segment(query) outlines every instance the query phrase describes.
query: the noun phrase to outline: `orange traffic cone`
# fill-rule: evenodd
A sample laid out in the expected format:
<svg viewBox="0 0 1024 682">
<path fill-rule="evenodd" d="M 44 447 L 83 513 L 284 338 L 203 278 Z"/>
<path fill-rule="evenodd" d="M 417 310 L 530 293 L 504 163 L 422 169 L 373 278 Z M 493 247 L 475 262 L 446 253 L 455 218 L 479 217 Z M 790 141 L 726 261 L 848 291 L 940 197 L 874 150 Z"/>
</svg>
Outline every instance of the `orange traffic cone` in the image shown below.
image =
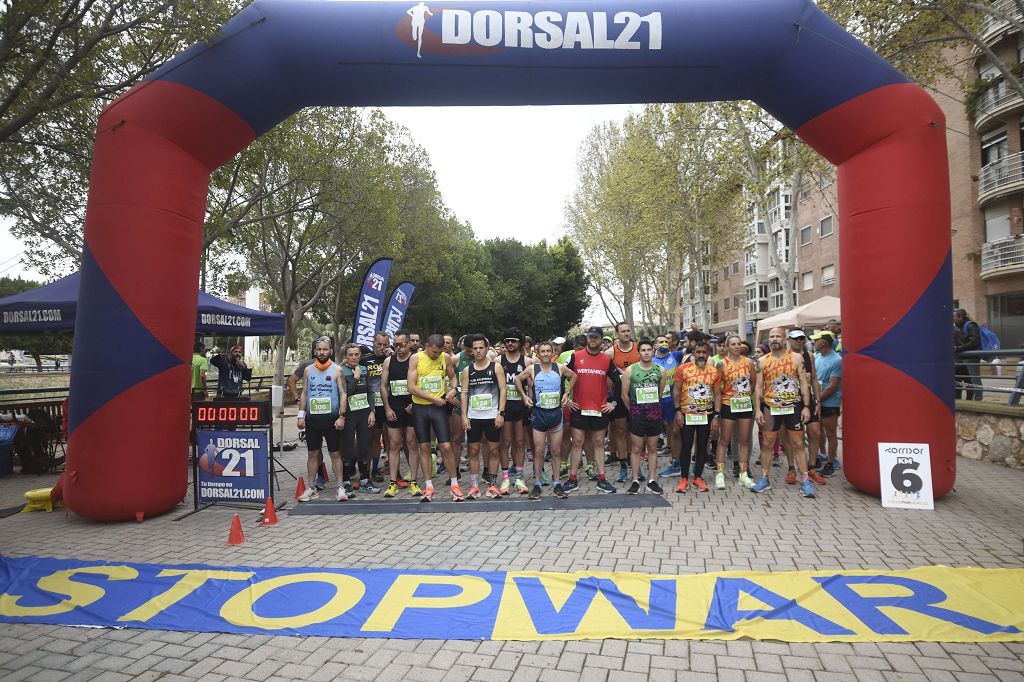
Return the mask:
<svg viewBox="0 0 1024 682">
<path fill-rule="evenodd" d="M 245 539 L 239 515 L 237 513 L 233 515 L 227 544 L 233 546 L 243 544 Z"/>
<path fill-rule="evenodd" d="M 274 504 L 272 497 L 268 497 L 264 508 L 260 526 L 261 525 L 276 525 L 278 521 Z"/>
<path fill-rule="evenodd" d="M 304 479 L 301 475 L 297 481 L 297 486 L 295 495 L 295 499 L 298 500 L 305 490 L 305 484 Z"/>
<path fill-rule="evenodd" d="M 325 463 L 321 461 L 319 473 L 323 476 L 325 483 L 330 481 L 328 470 Z"/>
</svg>

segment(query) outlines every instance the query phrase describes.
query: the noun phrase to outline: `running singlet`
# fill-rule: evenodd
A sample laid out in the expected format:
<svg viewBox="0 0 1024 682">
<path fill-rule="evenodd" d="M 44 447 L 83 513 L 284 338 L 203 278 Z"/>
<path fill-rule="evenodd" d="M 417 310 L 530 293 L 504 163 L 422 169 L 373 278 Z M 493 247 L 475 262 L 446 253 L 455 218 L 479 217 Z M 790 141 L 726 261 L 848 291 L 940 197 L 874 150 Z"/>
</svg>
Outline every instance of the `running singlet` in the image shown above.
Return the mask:
<svg viewBox="0 0 1024 682">
<path fill-rule="evenodd" d="M 314 363 L 308 367 L 308 380 L 306 388 L 307 396 L 307 402 L 305 408 L 307 419 L 311 417 L 316 421 L 329 417 L 333 420 L 337 418 L 340 411 L 340 393 L 337 379 L 339 370 L 337 365 L 329 360 L 327 366 L 320 371 Z"/>
<path fill-rule="evenodd" d="M 369 373 L 365 366 L 359 366 L 360 376 L 357 380 L 354 375 L 354 369 L 342 364 L 346 386 L 348 411 L 353 412 L 368 409 L 376 404 L 375 398 L 370 395 Z"/>
<path fill-rule="evenodd" d="M 763 383 L 763 401 L 769 408 L 772 414 L 793 414 L 797 405 L 801 402 L 799 375 L 794 360 L 795 354 L 787 351 L 782 358 L 777 358 L 772 354 L 761 357 L 761 368 Z"/>
<path fill-rule="evenodd" d="M 477 370 L 474 364 L 469 365 L 468 411 L 467 416 L 471 419 L 495 419 L 498 415 L 500 402 L 499 389 L 495 369 L 495 363 L 489 361 L 485 369 Z"/>
<path fill-rule="evenodd" d="M 719 365 L 721 381 L 720 386 L 723 405 L 729 406 L 732 413 L 753 412 L 752 398 L 754 379 L 752 375 L 757 366 L 748 358 L 744 357 L 737 362 L 732 361 L 729 357 L 725 357 Z"/>
<path fill-rule="evenodd" d="M 380 389 L 381 377 L 383 369 L 383 364 L 387 356 L 378 356 L 371 350 L 363 353 L 360 360 L 360 364 L 365 367 L 369 384 L 369 389 L 377 398 L 376 403 L 380 404 L 380 399 L 381 394 Z"/>
<path fill-rule="evenodd" d="M 631 350 L 625 352 L 620 350 L 617 342 L 612 345 L 613 351 L 612 360 L 615 366 L 621 371 L 625 371 L 630 365 L 640 362 L 640 355 L 638 349 L 638 344 L 634 342 L 631 347 Z"/>
<path fill-rule="evenodd" d="M 577 373 L 577 380 L 574 387 L 574 400 L 580 407 L 582 416 L 601 416 L 601 407 L 607 402 L 608 391 L 606 379 L 618 372 L 612 363 L 612 359 L 604 353 L 591 354 L 587 349 L 581 349 L 573 354 L 567 367 Z"/>
<path fill-rule="evenodd" d="M 455 366 L 456 382 L 455 386 L 456 390 L 456 398 L 457 404 L 461 405 L 461 378 L 463 370 L 472 365 L 474 361 L 473 362 L 472 356 L 462 351 L 453 358 L 453 362 L 457 357 L 457 362 Z"/>
<path fill-rule="evenodd" d="M 432 397 L 443 398 L 445 393 L 446 367 L 446 355 L 442 352 L 435 361 L 430 358 L 426 351 L 422 351 L 416 354 L 418 373 L 418 388 Z M 427 405 L 433 404 L 428 400 L 414 395 L 412 399 L 414 404 Z"/>
<path fill-rule="evenodd" d="M 671 400 L 674 380 L 676 371 L 680 364 L 671 351 L 663 357 L 659 357 L 656 353 L 653 357 L 653 362 L 661 368 L 665 379 L 665 385 L 663 398 Z"/>
<path fill-rule="evenodd" d="M 662 374 L 662 369 L 657 365 L 653 365 L 650 369 L 644 370 L 639 363 L 629 366 L 630 386 L 630 417 L 644 420 L 661 422 L 662 418 L 659 390 L 659 384 Z"/>
<path fill-rule="evenodd" d="M 407 376 L 411 356 L 402 362 L 396 355 L 392 355 L 389 366 L 389 380 L 388 389 L 389 403 L 393 411 L 397 412 L 405 409 L 411 402 L 411 395 L 408 389 Z"/>
<path fill-rule="evenodd" d="M 545 410 L 561 408 L 562 386 L 558 365 L 553 363 L 550 370 L 543 371 L 538 361 L 534 366 L 534 375 L 533 380 L 535 406 Z"/>
<path fill-rule="evenodd" d="M 500 359 L 506 375 L 506 401 L 522 401 L 522 397 L 519 392 L 514 383 L 515 377 L 525 369 L 525 360 L 521 353 L 518 362 L 513 363 L 508 360 L 507 355 L 503 354 Z"/>
<path fill-rule="evenodd" d="M 686 425 L 706 425 L 710 416 L 714 410 L 713 387 L 718 378 L 718 369 L 708 361 L 702 368 L 695 362 L 685 363 L 676 370 L 675 387 L 680 397 L 680 404 Z"/>
</svg>

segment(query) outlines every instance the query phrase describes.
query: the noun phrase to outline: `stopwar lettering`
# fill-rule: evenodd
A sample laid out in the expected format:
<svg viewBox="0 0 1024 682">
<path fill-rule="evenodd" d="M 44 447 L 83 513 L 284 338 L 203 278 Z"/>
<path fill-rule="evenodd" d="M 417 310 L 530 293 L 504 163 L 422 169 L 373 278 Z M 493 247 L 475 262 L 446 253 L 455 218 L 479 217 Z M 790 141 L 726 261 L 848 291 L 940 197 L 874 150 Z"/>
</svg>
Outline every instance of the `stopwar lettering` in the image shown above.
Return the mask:
<svg viewBox="0 0 1024 682">
<path fill-rule="evenodd" d="M 483 10 L 473 12 L 459 9 L 444 9 L 442 13 L 442 43 L 453 45 L 473 44 L 485 47 L 603 50 L 662 50 L 662 23 L 660 11 L 644 15 L 629 11 L 616 12 L 609 21 L 608 13 L 573 11 L 562 13 L 555 11 L 542 11 L 538 12 Z"/>
</svg>

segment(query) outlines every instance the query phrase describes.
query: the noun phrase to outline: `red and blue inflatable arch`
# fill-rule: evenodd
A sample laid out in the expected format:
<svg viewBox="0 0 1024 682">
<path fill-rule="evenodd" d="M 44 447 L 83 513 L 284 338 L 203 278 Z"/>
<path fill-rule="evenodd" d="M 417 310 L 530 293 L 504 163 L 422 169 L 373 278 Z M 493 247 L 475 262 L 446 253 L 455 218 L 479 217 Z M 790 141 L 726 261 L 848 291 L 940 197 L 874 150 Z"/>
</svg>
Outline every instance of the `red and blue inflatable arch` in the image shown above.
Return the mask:
<svg viewBox="0 0 1024 682">
<path fill-rule="evenodd" d="M 823 14 L 811 0 L 621 0 L 446 3 L 259 0 L 231 20 L 213 43 L 194 46 L 105 109 L 98 124 L 87 218 L 70 403 L 70 453 L 64 487 L 65 502 L 76 513 L 97 520 L 135 519 L 168 511 L 186 495 L 189 375 L 204 209 L 210 173 L 288 116 L 306 106 L 485 105 L 566 104 L 755 100 L 838 167 L 844 343 L 845 475 L 859 490 L 878 495 L 877 442 L 930 443 L 935 496 L 949 492 L 955 481 L 955 443 L 952 405 L 950 212 L 944 116 L 928 95 Z M 523 139 L 523 151 L 543 163 L 544 147 Z"/>
</svg>

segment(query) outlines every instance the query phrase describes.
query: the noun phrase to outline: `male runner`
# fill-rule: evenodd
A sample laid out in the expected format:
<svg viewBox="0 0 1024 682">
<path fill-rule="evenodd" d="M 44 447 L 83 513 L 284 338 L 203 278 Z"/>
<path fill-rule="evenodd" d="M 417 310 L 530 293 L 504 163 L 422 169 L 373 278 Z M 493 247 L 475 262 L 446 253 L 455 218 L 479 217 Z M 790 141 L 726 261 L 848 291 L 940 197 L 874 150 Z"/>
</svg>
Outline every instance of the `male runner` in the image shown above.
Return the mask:
<svg viewBox="0 0 1024 682">
<path fill-rule="evenodd" d="M 310 350 L 310 358 L 300 361 L 286 382 L 289 393 L 297 405 L 302 405 L 302 390 L 298 388 L 298 382 L 302 380 L 306 368 L 314 363 L 316 359 L 315 347 L 318 342 L 327 342 L 330 347 L 329 357 L 333 362 L 335 358 L 333 337 L 323 335 L 314 340 Z M 326 475 L 327 471 L 321 455 L 320 464 L 314 481 L 317 490 L 323 490 L 326 483 Z"/>
<path fill-rule="evenodd" d="M 325 440 L 338 486 L 337 501 L 347 501 L 348 495 L 344 486 L 344 468 L 340 453 L 340 430 L 344 428 L 345 419 L 343 406 L 347 401 L 341 369 L 330 360 L 331 349 L 328 341 L 322 340 L 314 345 L 315 361 L 303 371 L 303 389 L 301 399 L 303 407 L 297 414 L 297 428 L 304 431 L 308 450 L 307 469 L 307 480 L 314 482 L 322 461 L 322 445 Z M 297 500 L 304 502 L 318 499 L 319 495 L 315 485 L 308 484 Z"/>
<path fill-rule="evenodd" d="M 810 419 L 808 382 L 802 356 L 788 350 L 785 344 L 785 332 L 780 326 L 769 331 L 769 354 L 761 357 L 758 362 L 757 380 L 755 386 L 755 402 L 761 406 L 755 418 L 764 437 L 761 453 L 762 474 L 751 490 L 760 494 L 771 488 L 769 477 L 772 455 L 780 429 L 785 429 L 784 448 L 802 474 L 801 493 L 804 497 L 815 497 L 816 491 L 808 476 L 806 465 L 807 454 L 804 447 L 802 426 Z"/>
<path fill-rule="evenodd" d="M 567 496 L 559 480 L 564 417 L 563 408 L 568 405 L 569 393 L 576 382 L 576 374 L 563 365 L 552 362 L 554 348 L 551 342 L 541 342 L 537 347 L 537 362 L 520 373 L 515 379 L 516 387 L 523 396 L 526 406 L 532 409 L 533 445 L 535 454 L 544 452 L 546 442 L 552 454 L 552 479 L 555 483 L 551 494 L 563 500 Z M 544 471 L 544 458 L 534 455 L 535 482 L 528 499 L 535 500 L 541 496 Z"/>
<path fill-rule="evenodd" d="M 627 492 L 632 495 L 638 494 L 641 486 L 638 473 L 641 469 L 641 453 L 646 445 L 648 456 L 648 477 L 647 487 L 652 493 L 663 494 L 662 488 L 654 479 L 657 463 L 657 446 L 663 423 L 661 401 L 665 391 L 665 377 L 660 366 L 653 363 L 654 347 L 649 339 L 644 339 L 637 344 L 640 360 L 622 373 L 622 398 L 630 416 L 629 425 L 631 440 L 631 461 L 633 473 L 633 480 Z"/>
<path fill-rule="evenodd" d="M 657 477 L 666 478 L 681 475 L 681 466 L 679 462 L 679 454 L 681 447 L 678 428 L 675 427 L 675 415 L 673 394 L 675 373 L 680 364 L 671 350 L 671 337 L 667 335 L 656 340 L 655 353 L 652 359 L 654 363 L 660 367 L 664 376 L 664 393 L 661 401 L 665 438 L 670 460 L 669 465 L 659 473 Z M 678 336 L 676 342 L 678 346 Z"/>
<path fill-rule="evenodd" d="M 371 431 L 375 422 L 375 406 L 380 395 L 371 391 L 367 368 L 358 363 L 364 351 L 358 344 L 350 343 L 344 347 L 344 358 L 342 367 L 346 398 L 344 412 L 346 418 L 342 434 L 342 445 L 346 471 L 346 491 L 351 474 L 358 472 L 360 490 L 372 493 L 379 493 L 380 489 L 375 486 L 371 479 L 370 454 L 371 446 Z"/>
<path fill-rule="evenodd" d="M 834 475 L 838 444 L 837 428 L 841 410 L 842 357 L 834 350 L 835 336 L 830 330 L 823 330 L 811 336 L 815 343 L 816 354 L 815 358 L 816 376 L 819 382 L 819 407 L 821 427 L 820 439 L 826 442 L 810 443 L 810 453 L 823 452 L 827 446 L 827 460 L 821 470 L 821 476 L 830 477 Z"/>
<path fill-rule="evenodd" d="M 572 347 L 562 352 L 557 358 L 557 364 L 567 366 L 571 358 L 576 351 L 586 348 L 587 344 L 587 337 L 584 333 L 574 337 Z M 585 442 L 584 455 L 586 459 L 584 469 L 590 480 L 597 481 L 597 474 L 589 439 Z M 561 457 L 565 471 L 559 471 L 557 476 L 553 475 L 556 479 L 568 473 L 568 468 L 571 457 L 572 438 L 563 436 Z M 563 410 L 563 423 L 569 424 L 571 417 L 570 408 L 566 406 Z M 570 401 L 573 393 L 567 389 Z M 602 444 L 602 458 L 603 456 L 603 442 Z"/>
<path fill-rule="evenodd" d="M 455 385 L 455 373 L 450 356 L 443 352 L 444 338 L 438 334 L 432 334 L 427 338 L 426 347 L 410 361 L 407 377 L 408 386 L 413 402 L 413 423 L 419 444 L 420 462 L 425 480 L 423 501 L 432 501 L 434 496 L 433 483 L 431 479 L 431 450 L 432 434 L 436 437 L 443 461 L 450 478 L 452 500 L 457 502 L 465 499 L 458 482 L 458 462 L 451 447 L 451 437 L 445 405 L 454 399 L 455 388 L 445 389 L 445 378 L 451 388 Z"/>
<path fill-rule="evenodd" d="M 629 432 L 628 424 L 629 416 L 628 408 L 620 401 L 610 416 L 610 436 L 611 446 L 617 458 L 620 468 L 618 483 L 626 482 L 628 474 Z M 629 322 L 621 322 L 616 325 L 616 340 L 606 352 L 612 359 L 613 363 L 620 373 L 624 373 L 630 365 L 640 361 L 640 356 L 636 345 L 632 340 L 632 330 Z M 640 476 L 638 472 L 634 472 L 634 477 Z M 618 400 L 618 391 L 615 396 Z"/>
<path fill-rule="evenodd" d="M 711 430 L 711 420 L 714 416 L 715 396 L 717 389 L 717 370 L 709 361 L 710 350 L 708 343 L 702 340 L 695 344 L 692 355 L 693 361 L 682 364 L 676 371 L 673 395 L 676 415 L 676 424 L 682 431 L 682 440 L 680 456 L 681 479 L 675 490 L 679 493 L 685 493 L 690 483 L 687 478 L 690 473 L 691 451 L 696 447 L 693 457 L 692 485 L 699 492 L 705 492 L 709 489 L 702 477 Z"/>
<path fill-rule="evenodd" d="M 572 435 L 572 446 L 569 481 L 562 488 L 568 493 L 579 489 L 577 474 L 585 441 L 590 441 L 591 454 L 596 461 L 598 474 L 597 490 L 601 493 L 616 493 L 615 487 L 606 480 L 604 458 L 599 453 L 603 453 L 603 445 L 608 426 L 608 415 L 615 410 L 618 401 L 609 395 L 620 373 L 613 363 L 611 357 L 601 351 L 603 339 L 601 327 L 594 326 L 588 330 L 585 348 L 574 353 L 566 366 L 577 374 L 577 380 L 573 390 L 573 397 L 569 404 Z"/>
<path fill-rule="evenodd" d="M 415 332 L 410 332 L 409 336 L 410 346 L 410 353 L 415 354 L 422 350 L 421 343 L 421 339 L 419 333 Z"/>
<path fill-rule="evenodd" d="M 388 438 L 388 456 L 390 480 L 384 495 L 387 499 L 394 497 L 404 481 L 400 474 L 400 459 L 404 440 L 410 467 L 409 492 L 414 498 L 423 494 L 417 482 L 419 466 L 419 450 L 412 418 L 412 400 L 407 381 L 410 357 L 409 333 L 404 329 L 396 332 L 394 338 L 395 354 L 385 359 L 381 376 L 381 387 L 385 410 Z"/>
<path fill-rule="evenodd" d="M 507 466 L 510 446 L 515 477 L 514 487 L 521 495 L 530 492 L 522 478 L 522 472 L 525 461 L 525 426 L 529 413 L 515 384 L 515 377 L 526 368 L 533 364 L 533 359 L 525 357 L 521 351 L 523 335 L 518 328 L 509 328 L 504 332 L 503 339 L 505 350 L 499 358 L 506 375 L 506 412 L 499 452 L 501 457 L 502 479 L 499 489 L 503 495 L 508 495 L 510 488 L 510 470 Z"/>
<path fill-rule="evenodd" d="M 498 446 L 506 408 L 505 374 L 498 364 L 489 359 L 486 338 L 481 334 L 466 337 L 466 344 L 471 350 L 474 359 L 460 371 L 460 409 L 463 429 L 466 434 L 471 486 L 465 498 L 472 500 L 480 496 L 478 477 L 480 470 L 480 443 L 483 438 L 487 439 L 486 459 L 489 469 L 496 471 L 499 466 Z M 487 496 L 492 499 L 500 496 L 500 491 L 491 482 L 486 491 Z"/>
<path fill-rule="evenodd" d="M 739 335 L 728 335 L 725 340 L 726 355 L 717 366 L 718 373 L 715 411 L 721 428 L 717 449 L 718 470 L 715 479 L 715 489 L 725 489 L 724 469 L 726 456 L 735 429 L 739 429 L 739 481 L 742 486 L 749 488 L 755 484 L 749 474 L 749 464 L 753 418 L 753 391 L 757 366 L 750 358 L 743 355 L 743 347 Z"/>
<path fill-rule="evenodd" d="M 807 464 L 809 477 L 816 484 L 823 485 L 827 482 L 816 472 L 817 464 L 817 453 L 814 449 L 820 441 L 821 436 L 820 421 L 820 413 L 817 396 L 819 388 L 814 359 L 808 351 L 806 345 L 806 337 L 803 329 L 795 328 L 787 334 L 790 350 L 795 353 L 801 355 L 808 378 L 808 384 L 810 399 L 809 407 L 810 417 L 806 425 L 807 439 L 810 448 Z M 790 455 L 786 483 L 791 484 L 796 483 L 796 473 L 792 458 Z"/>
<path fill-rule="evenodd" d="M 386 421 L 386 415 L 381 388 L 381 381 L 383 364 L 388 355 L 389 345 L 389 335 L 383 331 L 378 331 L 374 338 L 372 350 L 361 346 L 362 354 L 358 363 L 365 367 L 370 390 L 374 395 L 374 423 L 370 430 L 370 437 L 368 449 L 371 474 L 378 474 L 378 468 L 382 443 L 382 436 Z"/>
</svg>

